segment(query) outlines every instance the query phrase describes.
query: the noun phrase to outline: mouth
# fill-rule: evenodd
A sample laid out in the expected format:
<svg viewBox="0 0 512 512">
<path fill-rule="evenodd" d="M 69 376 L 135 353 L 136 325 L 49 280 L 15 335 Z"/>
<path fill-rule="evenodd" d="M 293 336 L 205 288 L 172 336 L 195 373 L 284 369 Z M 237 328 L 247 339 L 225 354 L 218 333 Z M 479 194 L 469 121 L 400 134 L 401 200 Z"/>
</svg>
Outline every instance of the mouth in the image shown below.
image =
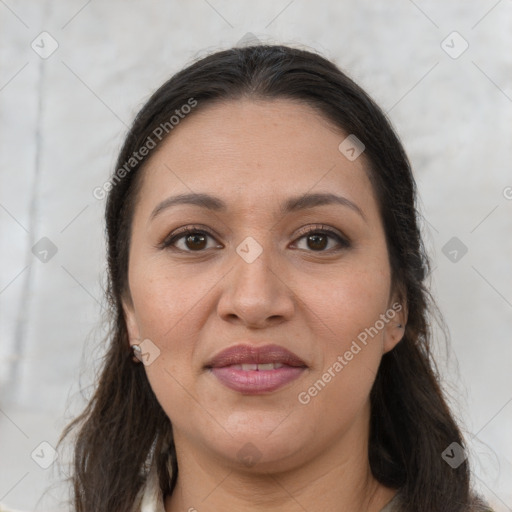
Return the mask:
<svg viewBox="0 0 512 512">
<path fill-rule="evenodd" d="M 265 371 L 274 370 L 286 366 L 282 363 L 276 363 L 270 362 L 272 363 L 265 363 L 261 364 L 251 363 L 239 364 L 229 365 L 229 368 L 246 371 Z"/>
<path fill-rule="evenodd" d="M 205 367 L 209 371 L 226 387 L 244 394 L 259 394 L 273 392 L 299 377 L 307 369 L 307 365 L 295 354 L 277 345 L 269 345 L 258 347 L 247 345 L 238 345 L 224 350 L 212 359 Z"/>
</svg>

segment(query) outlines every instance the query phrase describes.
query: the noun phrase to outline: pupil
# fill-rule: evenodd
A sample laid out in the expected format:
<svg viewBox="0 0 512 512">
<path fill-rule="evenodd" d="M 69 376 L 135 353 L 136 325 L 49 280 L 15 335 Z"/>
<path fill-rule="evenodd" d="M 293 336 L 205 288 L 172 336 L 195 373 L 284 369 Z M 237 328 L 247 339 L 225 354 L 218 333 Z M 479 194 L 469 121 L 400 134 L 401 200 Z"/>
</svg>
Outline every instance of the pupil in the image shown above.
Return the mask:
<svg viewBox="0 0 512 512">
<path fill-rule="evenodd" d="M 202 242 L 204 245 L 205 237 L 206 236 L 199 234 L 195 234 L 197 235 L 189 235 L 187 238 L 187 242 L 191 242 L 192 247 L 189 248 L 203 248 L 201 244 Z M 197 241 L 200 240 L 199 242 Z"/>
<path fill-rule="evenodd" d="M 317 235 L 310 235 L 309 237 L 309 241 L 313 241 L 313 248 L 310 243 L 310 248 L 317 249 L 324 249 L 326 245 L 325 243 L 326 241 L 326 237 L 325 235 L 321 235 L 315 234 Z M 317 244 L 319 239 L 323 239 L 324 243 L 320 243 L 320 245 L 314 245 Z"/>
</svg>

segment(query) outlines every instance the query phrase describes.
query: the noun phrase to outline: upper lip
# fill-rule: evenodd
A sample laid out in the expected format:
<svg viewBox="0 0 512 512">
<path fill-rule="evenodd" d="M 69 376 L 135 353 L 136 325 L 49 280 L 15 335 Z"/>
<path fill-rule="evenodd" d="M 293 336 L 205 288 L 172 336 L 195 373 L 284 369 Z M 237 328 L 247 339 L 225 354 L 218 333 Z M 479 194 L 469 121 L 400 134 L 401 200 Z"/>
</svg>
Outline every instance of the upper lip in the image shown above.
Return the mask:
<svg viewBox="0 0 512 512">
<path fill-rule="evenodd" d="M 278 345 L 272 344 L 263 346 L 245 345 L 238 345 L 230 347 L 222 351 L 212 358 L 205 366 L 206 368 L 219 367 L 251 363 L 255 364 L 278 363 L 285 365 L 299 367 L 306 367 L 306 364 L 294 353 Z"/>
</svg>

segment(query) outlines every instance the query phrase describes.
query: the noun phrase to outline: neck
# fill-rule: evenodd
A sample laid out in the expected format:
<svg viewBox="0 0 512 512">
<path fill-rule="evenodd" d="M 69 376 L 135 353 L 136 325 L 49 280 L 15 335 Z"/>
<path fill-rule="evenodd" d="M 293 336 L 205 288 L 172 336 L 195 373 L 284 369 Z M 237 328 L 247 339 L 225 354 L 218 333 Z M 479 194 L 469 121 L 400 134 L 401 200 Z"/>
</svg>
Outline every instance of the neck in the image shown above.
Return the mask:
<svg viewBox="0 0 512 512">
<path fill-rule="evenodd" d="M 330 445 L 322 452 L 290 469 L 273 472 L 257 472 L 255 468 L 245 470 L 206 454 L 197 448 L 178 432 L 174 433 L 179 469 L 178 477 L 173 494 L 165 498 L 165 512 L 217 512 L 221 510 L 227 512 L 300 512 L 318 510 L 327 511 L 378 512 L 396 495 L 396 490 L 385 487 L 374 479 L 369 466 L 368 457 L 367 435 L 361 435 L 360 425 L 356 422 L 336 445 Z"/>
</svg>

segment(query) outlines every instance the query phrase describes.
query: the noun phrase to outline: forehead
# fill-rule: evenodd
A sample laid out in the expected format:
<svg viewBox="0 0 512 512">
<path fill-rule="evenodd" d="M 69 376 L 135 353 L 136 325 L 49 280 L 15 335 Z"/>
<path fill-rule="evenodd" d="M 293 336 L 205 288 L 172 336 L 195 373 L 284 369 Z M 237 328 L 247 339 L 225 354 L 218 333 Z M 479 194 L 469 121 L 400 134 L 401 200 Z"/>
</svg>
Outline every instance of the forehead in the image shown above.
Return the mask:
<svg viewBox="0 0 512 512">
<path fill-rule="evenodd" d="M 270 202 L 297 195 L 315 192 L 338 192 L 350 199 L 364 203 L 367 209 L 375 208 L 375 198 L 367 173 L 364 155 L 351 162 L 339 149 L 339 145 L 349 135 L 334 125 L 315 109 L 298 101 L 285 99 L 265 100 L 244 99 L 211 104 L 202 109 L 199 103 L 196 112 L 181 122 L 150 158 L 145 170 L 141 193 L 141 202 L 154 204 L 172 194 L 196 192 L 209 193 L 222 197 L 229 206 L 249 209 L 268 206 Z"/>
</svg>

